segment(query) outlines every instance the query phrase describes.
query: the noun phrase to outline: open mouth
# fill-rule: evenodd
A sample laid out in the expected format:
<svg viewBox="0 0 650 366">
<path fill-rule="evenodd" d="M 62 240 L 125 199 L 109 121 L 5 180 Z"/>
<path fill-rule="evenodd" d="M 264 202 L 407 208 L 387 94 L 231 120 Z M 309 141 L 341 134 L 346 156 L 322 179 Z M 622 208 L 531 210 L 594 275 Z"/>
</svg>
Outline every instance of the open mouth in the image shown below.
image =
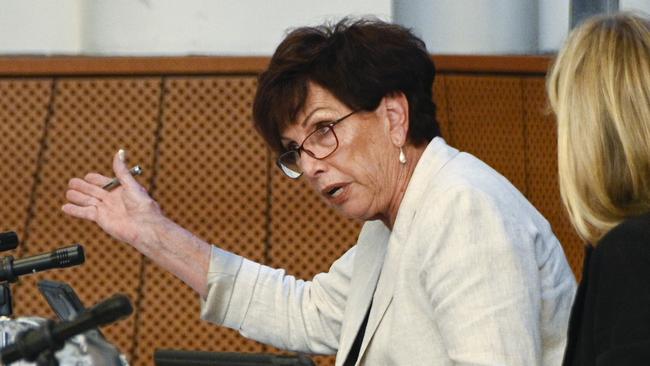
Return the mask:
<svg viewBox="0 0 650 366">
<path fill-rule="evenodd" d="M 330 197 L 334 198 L 340 195 L 343 191 L 343 187 L 339 186 L 340 187 L 335 187 L 328 191 L 327 193 Z"/>
<path fill-rule="evenodd" d="M 342 184 L 336 184 L 328 187 L 323 190 L 322 193 L 324 195 L 328 198 L 336 198 L 340 196 L 341 196 L 345 189 L 345 184 L 341 183 Z"/>
</svg>

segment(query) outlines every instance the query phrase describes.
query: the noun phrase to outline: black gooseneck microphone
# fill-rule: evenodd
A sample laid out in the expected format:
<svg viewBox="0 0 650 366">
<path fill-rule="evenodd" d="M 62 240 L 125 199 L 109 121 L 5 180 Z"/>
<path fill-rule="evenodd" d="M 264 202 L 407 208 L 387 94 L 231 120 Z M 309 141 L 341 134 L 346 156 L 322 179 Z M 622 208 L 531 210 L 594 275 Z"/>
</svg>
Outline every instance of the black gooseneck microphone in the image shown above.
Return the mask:
<svg viewBox="0 0 650 366">
<path fill-rule="evenodd" d="M 83 247 L 78 244 L 62 248 L 51 252 L 14 260 L 12 256 L 3 257 L 0 263 L 0 281 L 14 282 L 22 275 L 29 274 L 53 268 L 63 268 L 81 264 L 85 261 L 85 257 Z"/>
<path fill-rule="evenodd" d="M 50 351 L 52 354 L 63 347 L 66 340 L 76 335 L 97 327 L 111 323 L 131 314 L 133 310 L 130 300 L 126 295 L 118 294 L 96 305 L 80 314 L 74 319 L 57 323 L 50 321 L 41 327 L 29 330 L 19 335 L 15 342 L 0 350 L 0 358 L 5 365 L 22 359 L 34 362 L 44 351 Z"/>
</svg>

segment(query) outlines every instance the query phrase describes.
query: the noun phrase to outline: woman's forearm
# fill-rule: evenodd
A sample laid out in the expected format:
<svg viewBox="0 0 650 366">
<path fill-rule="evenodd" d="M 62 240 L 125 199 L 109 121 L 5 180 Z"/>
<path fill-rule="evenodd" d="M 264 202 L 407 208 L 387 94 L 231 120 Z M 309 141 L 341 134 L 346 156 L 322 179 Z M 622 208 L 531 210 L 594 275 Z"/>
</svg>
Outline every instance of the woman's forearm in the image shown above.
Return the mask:
<svg viewBox="0 0 650 366">
<path fill-rule="evenodd" d="M 159 266 L 169 271 L 199 293 L 200 297 L 205 298 L 207 291 L 206 285 L 211 251 L 211 245 L 201 239 L 164 216 L 162 216 L 158 222 L 151 224 L 151 235 L 147 235 L 147 239 L 135 240 L 133 246 Z"/>
</svg>

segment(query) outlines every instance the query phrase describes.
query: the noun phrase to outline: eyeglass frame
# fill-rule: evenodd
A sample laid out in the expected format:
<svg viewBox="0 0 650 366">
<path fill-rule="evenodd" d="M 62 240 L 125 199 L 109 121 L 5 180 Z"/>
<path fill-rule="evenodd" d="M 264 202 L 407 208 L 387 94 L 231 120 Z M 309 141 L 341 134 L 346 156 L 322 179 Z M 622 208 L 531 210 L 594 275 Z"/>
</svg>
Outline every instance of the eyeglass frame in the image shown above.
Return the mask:
<svg viewBox="0 0 650 366">
<path fill-rule="evenodd" d="M 298 147 L 292 148 L 279 155 L 276 160 L 276 164 L 283 173 L 284 175 L 293 180 L 299 179 L 305 172 L 301 170 L 300 174 L 294 177 L 289 175 L 285 170 L 285 168 L 292 171 L 287 165 L 281 163 L 282 157 L 297 153 L 300 159 L 301 151 L 306 152 L 311 157 L 317 160 L 322 160 L 332 155 L 339 147 L 339 141 L 334 129 L 335 126 L 346 119 L 359 111 L 360 110 L 355 110 L 347 114 L 324 125 L 317 127 L 305 137 Z M 329 153 L 322 157 L 316 157 L 313 152 L 303 147 L 305 142 L 314 134 L 324 128 L 331 130 L 336 142 L 335 147 Z"/>
</svg>

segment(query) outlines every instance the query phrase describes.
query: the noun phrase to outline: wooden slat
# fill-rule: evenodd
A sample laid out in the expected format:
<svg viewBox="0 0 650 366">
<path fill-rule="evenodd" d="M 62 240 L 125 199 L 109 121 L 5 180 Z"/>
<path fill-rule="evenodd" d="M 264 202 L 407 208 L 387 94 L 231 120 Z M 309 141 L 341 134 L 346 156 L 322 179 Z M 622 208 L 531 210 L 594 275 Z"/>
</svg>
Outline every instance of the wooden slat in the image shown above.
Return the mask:
<svg viewBox="0 0 650 366">
<path fill-rule="evenodd" d="M 6 57 L 0 57 L 0 76 L 20 75 L 25 76 L 50 75 L 151 75 L 174 74 L 245 74 L 258 73 L 265 69 L 269 61 L 269 57 L 217 57 L 213 56 L 161 57 L 88 57 L 84 56 L 22 57 Z"/>
<path fill-rule="evenodd" d="M 269 65 L 269 57 L 188 56 L 182 57 L 99 57 L 77 56 L 2 56 L 0 60 L 0 76 L 79 75 L 118 75 L 205 74 L 256 74 L 261 72 Z M 551 56 L 487 56 L 465 55 L 432 55 L 439 73 L 488 73 L 511 74 L 545 74 L 551 60 Z"/>
<path fill-rule="evenodd" d="M 544 76 L 552 60 L 552 56 L 530 55 L 511 56 L 507 55 L 500 56 L 462 55 L 440 55 L 432 57 L 438 71 L 442 73 L 474 73 L 497 74 L 532 74 Z"/>
</svg>

